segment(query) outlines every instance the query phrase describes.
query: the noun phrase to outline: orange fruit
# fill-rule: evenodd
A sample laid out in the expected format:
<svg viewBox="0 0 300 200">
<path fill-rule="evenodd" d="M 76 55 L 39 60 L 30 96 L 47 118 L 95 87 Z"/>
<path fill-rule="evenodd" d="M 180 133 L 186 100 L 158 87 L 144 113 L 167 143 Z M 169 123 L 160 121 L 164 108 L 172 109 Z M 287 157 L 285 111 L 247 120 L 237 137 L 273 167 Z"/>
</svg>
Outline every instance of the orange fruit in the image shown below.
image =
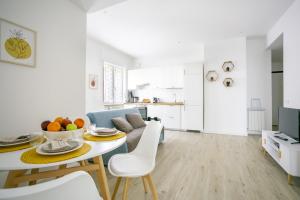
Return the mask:
<svg viewBox="0 0 300 200">
<path fill-rule="evenodd" d="M 53 122 L 49 123 L 47 127 L 47 131 L 51 131 L 55 132 L 60 131 L 61 127 L 60 123 L 55 121 L 56 122 Z"/>
<path fill-rule="evenodd" d="M 83 128 L 85 123 L 83 119 L 79 118 L 77 118 L 74 122 L 74 123 L 77 127 L 78 129 Z"/>
<path fill-rule="evenodd" d="M 58 124 L 62 125 L 64 119 L 61 117 L 57 117 L 54 121 L 60 123 Z"/>
</svg>

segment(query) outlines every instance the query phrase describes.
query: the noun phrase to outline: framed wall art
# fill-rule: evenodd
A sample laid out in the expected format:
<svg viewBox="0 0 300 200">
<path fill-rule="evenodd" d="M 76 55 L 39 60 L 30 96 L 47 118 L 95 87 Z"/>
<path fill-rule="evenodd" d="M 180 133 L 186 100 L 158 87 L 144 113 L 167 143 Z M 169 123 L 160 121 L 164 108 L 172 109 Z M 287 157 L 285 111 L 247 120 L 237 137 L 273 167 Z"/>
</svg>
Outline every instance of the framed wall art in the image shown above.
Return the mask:
<svg viewBox="0 0 300 200">
<path fill-rule="evenodd" d="M 89 88 L 93 89 L 97 89 L 98 85 L 98 76 L 94 74 L 89 74 Z"/>
<path fill-rule="evenodd" d="M 8 21 L 4 19 L 0 18 L 0 61 L 3 62 L 31 67 L 35 67 L 36 63 L 36 32 L 30 29 L 12 22 Z"/>
</svg>

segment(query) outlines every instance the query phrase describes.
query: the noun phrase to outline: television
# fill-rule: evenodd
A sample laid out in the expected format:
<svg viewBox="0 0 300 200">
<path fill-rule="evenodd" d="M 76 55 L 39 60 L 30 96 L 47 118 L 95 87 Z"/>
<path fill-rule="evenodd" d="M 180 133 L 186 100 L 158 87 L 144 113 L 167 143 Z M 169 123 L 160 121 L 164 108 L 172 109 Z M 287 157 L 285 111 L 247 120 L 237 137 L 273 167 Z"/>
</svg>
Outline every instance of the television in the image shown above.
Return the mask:
<svg viewBox="0 0 300 200">
<path fill-rule="evenodd" d="M 279 131 L 298 141 L 300 141 L 300 109 L 296 109 L 283 107 L 280 107 L 279 110 L 278 114 L 279 116 Z"/>
</svg>

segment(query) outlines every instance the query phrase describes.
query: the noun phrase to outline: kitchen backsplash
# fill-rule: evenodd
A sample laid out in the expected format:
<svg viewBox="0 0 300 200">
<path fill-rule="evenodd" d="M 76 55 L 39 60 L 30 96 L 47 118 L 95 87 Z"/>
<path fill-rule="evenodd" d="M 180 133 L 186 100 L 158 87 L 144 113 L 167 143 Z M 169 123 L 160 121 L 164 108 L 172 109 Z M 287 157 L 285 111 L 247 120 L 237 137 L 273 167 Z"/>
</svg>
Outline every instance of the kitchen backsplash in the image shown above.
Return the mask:
<svg viewBox="0 0 300 200">
<path fill-rule="evenodd" d="M 174 102 L 176 99 L 176 102 L 182 102 L 184 99 L 184 93 L 183 89 L 172 89 L 154 88 L 147 88 L 143 89 L 135 90 L 134 95 L 139 97 L 140 101 L 141 101 L 145 98 L 151 99 L 152 102 L 154 96 L 160 98 L 161 103 L 162 102 Z"/>
</svg>

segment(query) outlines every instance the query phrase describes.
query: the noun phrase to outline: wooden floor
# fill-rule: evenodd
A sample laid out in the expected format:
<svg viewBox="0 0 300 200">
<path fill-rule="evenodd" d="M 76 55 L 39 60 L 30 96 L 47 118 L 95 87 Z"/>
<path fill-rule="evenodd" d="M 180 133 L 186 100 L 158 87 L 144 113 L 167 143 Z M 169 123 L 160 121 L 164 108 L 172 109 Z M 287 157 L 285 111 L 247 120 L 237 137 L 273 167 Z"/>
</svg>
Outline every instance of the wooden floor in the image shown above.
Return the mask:
<svg viewBox="0 0 300 200">
<path fill-rule="evenodd" d="M 259 136 L 253 136 L 246 137 L 240 136 L 229 136 L 212 134 L 176 132 L 167 131 L 164 144 L 159 145 L 156 167 L 152 175 L 158 191 L 160 200 L 256 200 L 300 200 L 300 182 L 299 178 L 295 179 L 293 187 L 287 184 L 287 174 L 268 156 L 264 157 L 260 149 Z M 130 184 L 128 196 L 128 200 L 146 200 L 151 199 L 151 193 L 145 194 L 143 188 L 143 184 L 141 179 L 134 179 Z M 108 174 L 110 189 L 112 191 L 116 179 Z M 122 181 L 117 198 L 121 200 L 121 193 L 124 186 Z"/>
</svg>

